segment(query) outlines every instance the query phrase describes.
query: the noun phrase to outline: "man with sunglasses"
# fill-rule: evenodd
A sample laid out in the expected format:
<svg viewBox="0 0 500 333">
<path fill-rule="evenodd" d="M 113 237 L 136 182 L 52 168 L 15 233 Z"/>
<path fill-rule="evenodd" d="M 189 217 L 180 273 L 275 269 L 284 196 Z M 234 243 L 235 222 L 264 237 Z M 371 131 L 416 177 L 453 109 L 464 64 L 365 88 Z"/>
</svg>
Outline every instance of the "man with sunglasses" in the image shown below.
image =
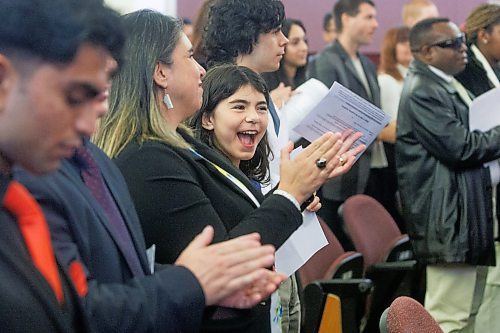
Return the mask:
<svg viewBox="0 0 500 333">
<path fill-rule="evenodd" d="M 396 158 L 399 185 L 404 215 L 416 257 L 426 265 L 427 282 L 425 300 L 425 306 L 446 332 L 473 332 L 475 318 L 483 297 L 487 271 L 485 266 L 495 264 L 493 236 L 493 215 L 490 176 L 483 163 L 500 158 L 500 126 L 486 132 L 470 131 L 468 110 L 471 99 L 467 90 L 452 77 L 463 70 L 467 61 L 465 39 L 455 24 L 444 18 L 432 18 L 420 22 L 410 31 L 410 43 L 414 58 L 405 81 L 398 113 L 397 127 Z"/>
</svg>

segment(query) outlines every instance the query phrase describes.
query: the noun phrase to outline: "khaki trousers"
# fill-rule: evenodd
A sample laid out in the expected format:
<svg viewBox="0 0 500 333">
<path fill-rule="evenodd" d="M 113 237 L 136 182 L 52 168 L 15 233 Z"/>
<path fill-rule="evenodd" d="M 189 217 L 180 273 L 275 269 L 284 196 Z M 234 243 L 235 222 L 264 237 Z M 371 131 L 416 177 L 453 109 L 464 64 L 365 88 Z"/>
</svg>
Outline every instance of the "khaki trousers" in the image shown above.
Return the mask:
<svg viewBox="0 0 500 333">
<path fill-rule="evenodd" d="M 452 332 L 474 332 L 474 327 L 477 313 L 482 302 L 487 276 L 487 267 L 481 266 L 473 266 L 465 264 L 441 264 L 437 265 L 428 265 L 426 270 L 427 278 L 427 286 L 425 298 L 425 307 L 433 317 L 439 324 L 445 333 Z"/>
<path fill-rule="evenodd" d="M 488 267 L 488 272 L 483 300 L 479 309 L 475 325 L 475 332 L 480 333 L 495 333 L 500 332 L 500 242 L 495 242 L 496 256 L 496 267 Z"/>
</svg>

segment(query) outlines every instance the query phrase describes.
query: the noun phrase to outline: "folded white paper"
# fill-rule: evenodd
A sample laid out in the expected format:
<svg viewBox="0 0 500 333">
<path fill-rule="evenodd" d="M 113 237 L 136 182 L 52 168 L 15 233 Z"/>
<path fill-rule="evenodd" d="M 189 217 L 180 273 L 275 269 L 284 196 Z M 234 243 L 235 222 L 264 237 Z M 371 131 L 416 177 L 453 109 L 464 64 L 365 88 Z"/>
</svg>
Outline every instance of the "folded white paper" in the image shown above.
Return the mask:
<svg viewBox="0 0 500 333">
<path fill-rule="evenodd" d="M 303 214 L 303 223 L 276 252 L 275 266 L 277 271 L 290 276 L 312 257 L 315 253 L 328 244 L 328 242 L 319 223 L 318 219 L 315 213 L 305 211 Z"/>
<path fill-rule="evenodd" d="M 290 276 L 311 258 L 315 253 L 328 244 L 327 240 L 320 225 L 316 214 L 311 212 L 305 211 L 303 214 L 303 223 L 285 242 L 276 252 L 275 261 L 275 267 L 277 271 Z M 298 147 L 291 153 L 290 158 L 293 159 L 304 149 L 302 147 Z"/>
<path fill-rule="evenodd" d="M 500 88 L 495 88 L 479 96 L 473 100 L 469 108 L 469 126 L 470 130 L 474 130 L 487 131 L 494 127 L 500 125 Z M 499 160 L 494 160 L 484 164 L 485 167 L 489 167 L 492 185 L 497 185 L 500 181 L 500 169 Z"/>
<path fill-rule="evenodd" d="M 295 142 L 301 138 L 301 136 L 293 130 L 313 109 L 328 93 L 328 87 L 318 80 L 313 78 L 308 80 L 294 90 L 295 94 L 291 97 L 281 110 L 288 118 L 289 139 Z"/>
<path fill-rule="evenodd" d="M 372 104 L 363 98 L 357 95 L 337 82 L 334 83 L 328 93 L 310 113 L 303 119 L 299 125 L 294 128 L 295 132 L 312 142 L 326 132 L 341 132 L 348 129 L 363 133 L 363 137 L 355 143 L 355 145 L 364 144 L 368 146 L 374 141 L 379 133 L 389 122 L 390 117 L 378 107 Z"/>
</svg>

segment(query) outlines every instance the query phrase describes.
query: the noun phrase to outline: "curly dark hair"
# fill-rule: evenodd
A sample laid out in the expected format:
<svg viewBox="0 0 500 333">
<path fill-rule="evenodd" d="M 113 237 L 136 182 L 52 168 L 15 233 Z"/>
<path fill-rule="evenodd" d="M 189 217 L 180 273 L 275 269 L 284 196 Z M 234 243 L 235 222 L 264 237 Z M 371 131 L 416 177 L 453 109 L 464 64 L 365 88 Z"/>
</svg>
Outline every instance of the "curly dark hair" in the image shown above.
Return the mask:
<svg viewBox="0 0 500 333">
<path fill-rule="evenodd" d="M 280 66 L 279 69 L 273 72 L 263 73 L 261 74 L 267 84 L 270 91 L 271 91 L 277 88 L 282 81 L 286 86 L 291 86 L 293 90 L 306 81 L 306 74 L 307 64 L 301 67 L 298 67 L 295 76 L 291 82 L 286 73 L 284 64 L 285 62 L 285 57 L 283 57 L 280 62 Z M 284 35 L 288 38 L 292 25 L 296 25 L 300 27 L 305 33 L 307 32 L 304 25 L 300 20 L 287 18 L 283 21 L 282 31 Z M 285 52 L 286 54 L 286 47 Z"/>
<path fill-rule="evenodd" d="M 208 25 L 207 25 L 204 38 L 207 57 L 207 64 L 210 67 L 216 64 L 227 63 L 234 63 L 236 58 L 240 55 L 250 54 L 257 42 L 258 38 L 261 33 L 267 33 L 280 28 L 285 17 L 284 6 L 280 0 L 219 0 L 211 7 L 208 18 Z"/>
<path fill-rule="evenodd" d="M 269 92 L 265 82 L 260 75 L 246 67 L 229 64 L 224 64 L 210 68 L 203 80 L 203 100 L 201 108 L 191 119 L 190 124 L 194 131 L 196 137 L 209 146 L 222 153 L 219 147 L 213 131 L 205 129 L 202 125 L 203 116 L 210 116 L 214 111 L 219 103 L 228 98 L 238 91 L 243 86 L 249 85 L 259 92 L 263 94 L 268 105 L 269 103 Z M 264 184 L 269 183 L 269 157 L 271 153 L 266 133 L 259 143 L 253 157 L 249 160 L 241 161 L 239 167 L 242 172 L 249 178 Z"/>
</svg>

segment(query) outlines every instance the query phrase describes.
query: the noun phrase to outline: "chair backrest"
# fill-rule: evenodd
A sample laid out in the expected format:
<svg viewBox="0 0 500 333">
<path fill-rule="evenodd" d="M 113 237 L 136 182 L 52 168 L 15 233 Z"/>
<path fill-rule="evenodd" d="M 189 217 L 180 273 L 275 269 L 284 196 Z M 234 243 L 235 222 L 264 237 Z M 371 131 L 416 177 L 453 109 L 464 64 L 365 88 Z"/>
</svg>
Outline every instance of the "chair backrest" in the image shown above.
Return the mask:
<svg viewBox="0 0 500 333">
<path fill-rule="evenodd" d="M 361 194 L 352 196 L 345 201 L 342 210 L 343 219 L 349 233 L 356 249 L 363 254 L 365 268 L 377 263 L 385 261 L 389 258 L 395 260 L 407 260 L 413 258 L 410 244 L 407 235 L 402 235 L 395 221 L 383 206 L 373 198 L 366 195 Z M 397 249 L 398 253 L 391 253 L 392 249 Z"/>
<path fill-rule="evenodd" d="M 361 254 L 356 252 L 345 252 L 340 243 L 336 237 L 324 221 L 319 218 L 322 229 L 329 244 L 328 244 L 312 256 L 299 270 L 299 281 L 303 287 L 316 280 L 336 278 L 342 279 L 361 278 L 363 273 L 363 258 Z"/>
<path fill-rule="evenodd" d="M 420 303 L 410 297 L 400 296 L 394 300 L 388 309 L 386 316 L 381 316 L 380 327 L 381 332 L 394 333 L 443 333 L 443 331 L 434 319 Z"/>
</svg>

